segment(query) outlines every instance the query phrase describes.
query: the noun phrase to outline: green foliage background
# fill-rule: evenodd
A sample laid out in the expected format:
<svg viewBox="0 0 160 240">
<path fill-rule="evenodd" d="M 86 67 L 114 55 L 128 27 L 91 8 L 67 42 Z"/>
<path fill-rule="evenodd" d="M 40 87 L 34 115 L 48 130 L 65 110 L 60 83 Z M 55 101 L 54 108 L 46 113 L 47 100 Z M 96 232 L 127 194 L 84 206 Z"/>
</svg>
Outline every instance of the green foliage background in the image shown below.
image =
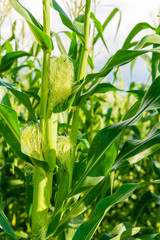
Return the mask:
<svg viewBox="0 0 160 240">
<path fill-rule="evenodd" d="M 71 216 L 70 226 L 61 234 L 59 239 L 160 239 L 160 201 L 159 190 L 160 168 L 160 141 L 159 118 L 160 98 L 159 59 L 160 45 L 159 26 L 155 28 L 147 23 L 139 23 L 128 35 L 121 49 L 108 59 L 99 73 L 94 73 L 94 47 L 89 51 L 87 74 L 85 80 L 75 83 L 75 88 L 72 94 L 62 108 L 58 107 L 52 110 L 59 113 L 58 120 L 58 135 L 66 135 L 70 133 L 72 125 L 72 115 L 75 107 L 80 106 L 79 116 L 78 141 L 76 149 L 76 158 L 73 176 L 73 188 L 71 193 L 75 198 L 79 192 L 81 200 L 86 194 L 85 190 L 89 191 L 99 184 L 99 189 L 95 195 L 93 189 L 93 200 L 86 205 L 86 209 L 73 220 Z M 59 13 L 63 23 L 71 30 L 66 33 L 66 37 L 70 39 L 70 48 L 66 50 L 59 33 L 51 33 L 52 42 L 45 34 L 42 27 L 32 15 L 24 9 L 18 8 L 16 0 L 11 0 L 12 5 L 24 16 L 37 40 L 33 43 L 29 52 L 19 50 L 19 41 L 15 33 L 16 22 L 12 27 L 12 35 L 6 40 L 1 35 L 0 88 L 0 187 L 1 192 L 0 211 L 0 223 L 2 227 L 0 234 L 1 239 L 27 239 L 31 239 L 31 214 L 32 206 L 34 169 L 28 156 L 21 152 L 20 130 L 26 123 L 39 120 L 40 91 L 42 72 L 42 63 L 41 48 L 53 49 L 52 41 L 57 43 L 60 53 L 69 55 L 77 70 L 80 51 L 84 43 L 83 33 L 74 26 L 82 26 L 84 22 L 83 9 L 79 9 L 80 16 L 75 16 L 75 24 L 69 19 L 54 0 L 51 4 Z M 142 78 L 142 83 L 129 82 L 128 89 L 123 89 L 123 80 L 121 76 L 121 70 L 124 64 L 131 64 L 131 71 L 134 71 L 135 57 L 142 57 L 146 62 L 146 66 L 150 71 L 150 80 Z M 95 34 L 92 40 L 93 46 L 99 38 L 108 50 L 107 44 L 104 39 L 103 32 L 105 28 L 116 14 L 120 14 L 119 10 L 115 8 L 106 19 L 105 23 L 101 23 L 92 12 L 91 16 L 95 30 Z M 105 214 L 102 222 L 100 221 L 93 236 L 91 232 L 88 238 L 77 233 L 87 231 L 98 215 L 103 216 L 102 210 L 107 197 L 116 197 L 116 191 L 120 191 L 115 205 Z M 62 167 L 58 161 L 53 179 L 53 191 L 50 212 L 54 212 L 55 197 L 60 179 Z M 153 30 L 153 34 L 144 37 L 135 43 L 133 39 L 144 28 L 149 28 Z M 112 83 L 107 83 L 107 76 L 112 70 L 115 75 Z M 123 186 L 130 187 L 129 182 L 134 190 L 127 196 Z M 36 159 L 36 164 L 40 164 L 45 172 L 48 166 Z M 68 216 L 71 206 L 70 204 L 64 216 Z M 59 228 L 52 232 L 47 235 L 52 237 Z M 133 237 L 130 229 L 137 231 Z M 115 28 L 119 28 L 121 17 L 120 15 L 118 24 Z M 138 115 L 139 108 L 144 110 Z M 51 221 L 49 228 L 54 226 Z M 80 94 L 75 95 L 81 88 Z M 92 181 L 88 182 L 91 176 Z M 124 128 L 122 122 L 124 120 Z M 77 75 L 76 71 L 75 80 Z"/>
</svg>

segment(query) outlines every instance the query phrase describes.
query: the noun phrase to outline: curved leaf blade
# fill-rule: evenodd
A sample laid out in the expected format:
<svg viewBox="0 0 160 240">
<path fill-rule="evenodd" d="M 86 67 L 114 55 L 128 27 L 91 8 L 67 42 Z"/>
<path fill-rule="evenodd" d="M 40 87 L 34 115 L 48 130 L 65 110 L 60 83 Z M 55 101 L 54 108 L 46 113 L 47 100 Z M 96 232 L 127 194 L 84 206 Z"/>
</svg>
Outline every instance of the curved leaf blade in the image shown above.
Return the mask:
<svg viewBox="0 0 160 240">
<path fill-rule="evenodd" d="M 12 150 L 15 154 L 17 156 L 25 161 L 30 162 L 29 158 L 21 152 L 20 139 L 20 132 L 18 124 L 18 119 L 17 115 L 15 111 L 9 107 L 5 105 L 0 104 L 0 134 L 4 137 L 5 141 L 9 144 Z"/>
<path fill-rule="evenodd" d="M 111 145 L 118 137 L 127 126 L 129 126 L 133 125 L 146 110 L 148 110 L 156 108 L 160 108 L 160 96 L 159 92 L 160 86 L 160 75 L 152 84 L 144 96 L 142 100 L 142 102 L 138 110 L 133 117 L 131 117 L 121 122 L 118 122 L 104 128 L 97 133 L 92 142 L 89 151 L 88 155 L 88 159 L 89 165 L 86 171 L 81 178 L 73 190 L 71 194 L 75 195 L 74 194 L 82 183 L 88 174 L 94 167 L 101 158 L 106 151 Z"/>
<path fill-rule="evenodd" d="M 141 31 L 145 29 L 149 29 L 147 28 L 154 30 L 155 30 L 155 28 L 149 24 L 145 22 L 140 22 L 142 23 L 138 23 L 131 31 L 127 37 L 122 47 L 122 49 L 126 49 L 130 48 L 131 40 Z"/>
<path fill-rule="evenodd" d="M 71 20 L 63 10 L 60 6 L 55 0 L 51 0 L 51 4 L 50 2 L 51 7 L 55 9 L 57 11 L 58 11 L 62 21 L 64 25 L 74 32 L 75 32 L 82 44 L 85 45 L 84 37 L 83 36 L 76 27 Z"/>
<path fill-rule="evenodd" d="M 24 154 L 21 150 L 21 138 L 20 131 L 18 123 L 18 118 L 16 112 L 11 108 L 5 105 L 0 104 L 0 133 L 4 138 L 5 140 L 10 146 L 15 155 L 23 160 L 28 162 L 35 165 L 41 169 L 43 169 L 42 171 L 44 172 L 48 172 L 49 168 L 49 167 L 48 163 L 44 161 L 40 161 L 36 159 L 32 159 L 30 161 L 29 157 Z"/>
<path fill-rule="evenodd" d="M 101 239 L 102 240 L 108 239 L 113 240 L 120 240 L 133 239 L 134 236 L 134 239 L 141 240 L 150 240 L 155 239 L 155 240 L 157 239 L 158 240 L 160 235 L 160 234 L 153 230 L 149 228 L 145 227 L 133 227 L 128 229 L 127 229 L 121 232 L 116 236 L 114 236 L 115 234 L 104 235 Z"/>
<path fill-rule="evenodd" d="M 141 50 L 140 47 L 143 47 L 148 41 L 152 42 L 152 45 L 155 41 L 156 43 L 159 37 L 160 37 L 158 34 L 157 40 L 156 38 L 154 42 L 154 39 L 152 35 L 149 40 L 148 36 L 142 40 L 144 41 L 142 43 L 141 41 L 134 50 L 127 50 L 121 49 L 116 52 L 108 61 L 104 67 L 97 73 L 88 74 L 85 79 L 83 86 L 87 84 L 96 78 L 102 78 L 106 76 L 111 72 L 114 67 L 117 67 L 126 64 L 131 61 L 137 57 L 147 53 L 152 52 L 158 53 L 160 52 L 160 48 L 158 47 L 153 49 L 145 50 Z"/>
<path fill-rule="evenodd" d="M 104 22 L 102 26 L 102 30 L 103 28 L 102 32 L 103 32 L 108 24 L 113 18 L 117 13 L 120 13 L 119 22 L 117 26 L 116 34 L 118 30 L 121 22 L 121 13 L 119 9 L 117 8 L 115 8 L 110 14 Z M 100 37 L 99 34 L 97 34 L 94 39 L 93 42 L 93 44 L 95 44 L 99 38 Z"/>
<path fill-rule="evenodd" d="M 82 181 L 79 187 L 76 187 L 76 191 L 74 191 L 74 194 L 77 194 L 87 190 L 88 189 L 94 186 L 99 183 L 99 182 L 103 180 L 103 178 L 107 175 L 111 168 L 116 158 L 117 154 L 117 149 L 115 145 L 116 144 L 112 144 L 107 150 L 100 160 L 91 168 L 83 182 Z M 78 186 L 76 185 L 80 183 L 75 183 L 75 186 Z"/>
<path fill-rule="evenodd" d="M 123 201 L 127 198 L 138 188 L 139 188 L 155 183 L 160 183 L 160 180 L 155 182 L 149 183 L 137 183 L 123 184 L 115 193 L 110 196 L 103 199 L 98 203 L 92 214 L 90 218 L 79 227 L 75 234 L 73 238 L 73 240 L 90 240 L 101 222 L 108 211 L 112 206 L 118 203 Z"/>
<path fill-rule="evenodd" d="M 14 51 L 16 52 L 12 52 L 8 53 L 2 57 L 1 63 L 0 66 L 0 73 L 4 72 L 10 69 L 14 62 L 19 58 L 26 56 L 31 56 L 30 54 L 24 51 Z"/>
<path fill-rule="evenodd" d="M 56 232 L 54 233 L 56 219 L 57 215 L 56 215 L 52 218 L 48 229 L 47 238 L 53 235 L 53 233 L 55 237 L 56 236 L 60 234 L 63 231 L 70 221 L 70 220 L 75 218 L 81 214 L 92 204 L 93 200 L 97 198 L 101 192 L 100 190 L 101 190 L 105 182 L 105 179 L 101 180 L 96 186 L 92 187 L 84 196 L 77 201 L 75 205 L 69 213 L 65 215 L 63 219 L 61 221 Z"/>
<path fill-rule="evenodd" d="M 118 156 L 116 162 L 113 166 L 112 169 L 117 168 L 126 164 L 133 164 L 146 157 L 150 155 L 154 152 L 158 150 L 160 146 L 160 124 L 158 123 L 157 125 L 153 127 L 153 128 L 149 134 L 145 139 L 141 140 L 130 140 L 125 143 Z"/>
<path fill-rule="evenodd" d="M 55 38 L 59 49 L 61 54 L 63 55 L 67 55 L 67 53 L 64 46 L 60 37 L 57 33 L 52 33 L 52 34 Z"/>
<path fill-rule="evenodd" d="M 99 94 L 101 93 L 105 93 L 110 91 L 114 92 L 117 91 L 129 93 L 134 95 L 137 99 L 141 99 L 144 95 L 144 91 L 142 90 L 138 90 L 126 91 L 122 89 L 119 89 L 110 83 L 99 83 L 104 79 L 100 79 L 87 90 L 83 93 L 82 92 L 81 96 L 76 99 L 75 104 L 80 106 L 84 102 L 91 96 L 94 94 L 99 93 Z"/>
<path fill-rule="evenodd" d="M 126 126 L 130 126 L 138 120 L 138 119 L 144 111 L 153 109 L 158 108 L 160 108 L 160 96 L 159 92 L 160 82 L 160 77 L 158 77 L 152 84 L 146 93 L 142 100 L 142 102 L 138 111 L 135 115 L 129 119 L 126 120 L 109 126 L 99 131 L 93 140 L 89 151 L 89 156 L 88 154 L 89 159 L 96 159 L 100 157 L 103 152 L 104 151 L 99 149 L 103 149 L 104 144 L 108 148 L 114 140 L 118 137 L 121 132 Z M 102 153 L 99 155 L 100 151 Z"/>
<path fill-rule="evenodd" d="M 32 119 L 32 120 L 36 122 L 37 120 L 35 115 L 30 101 L 28 96 L 23 92 L 17 90 L 13 87 L 17 87 L 13 85 L 3 81 L 0 81 L 0 86 L 2 86 L 6 88 L 16 96 L 22 103 L 27 109 L 29 112 Z"/>
<path fill-rule="evenodd" d="M 107 45 L 104 39 L 103 34 L 103 27 L 100 22 L 95 16 L 94 13 L 91 12 L 90 14 L 90 18 L 92 19 L 97 30 L 98 34 L 102 41 L 104 45 L 108 52 L 109 52 L 108 46 Z"/>
<path fill-rule="evenodd" d="M 13 7 L 18 13 L 24 17 L 28 24 L 31 30 L 39 44 L 42 48 L 53 49 L 53 44 L 50 37 L 44 32 L 43 33 L 43 28 L 42 26 L 34 17 L 27 9 L 20 4 L 18 0 L 10 0 L 11 3 Z"/>
<path fill-rule="evenodd" d="M 96 82 L 96 83 L 91 86 L 93 87 L 91 87 L 83 93 L 82 92 L 81 96 L 76 99 L 76 105 L 80 105 L 79 106 L 83 104 L 89 97 L 96 93 L 105 93 L 111 91 L 124 91 L 122 90 L 121 90 L 112 85 L 113 84 L 107 83 L 99 83 L 103 80 L 101 79 L 97 81 Z"/>
<path fill-rule="evenodd" d="M 151 34 L 153 35 L 148 35 L 142 38 L 135 47 L 134 50 L 138 50 L 144 48 L 146 46 L 148 46 L 153 44 L 157 45 L 155 44 L 159 44 L 160 40 L 160 35 L 156 34 Z M 157 48 L 156 47 L 154 48 L 153 49 L 153 50 Z M 153 52 L 154 54 L 154 51 Z"/>
</svg>

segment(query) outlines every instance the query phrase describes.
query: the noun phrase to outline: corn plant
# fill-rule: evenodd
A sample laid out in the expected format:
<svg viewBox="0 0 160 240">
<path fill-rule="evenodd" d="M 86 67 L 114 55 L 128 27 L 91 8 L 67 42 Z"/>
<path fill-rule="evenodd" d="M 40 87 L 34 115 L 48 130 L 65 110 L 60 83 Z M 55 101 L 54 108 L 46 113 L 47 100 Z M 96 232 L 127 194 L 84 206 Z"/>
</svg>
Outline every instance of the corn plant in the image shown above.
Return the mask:
<svg viewBox="0 0 160 240">
<path fill-rule="evenodd" d="M 120 50 L 110 57 L 100 72 L 94 73 L 93 55 L 88 54 L 90 27 L 90 18 L 94 22 L 97 33 L 93 39 L 93 47 L 100 37 L 107 50 L 108 48 L 103 36 L 103 30 L 119 10 L 114 9 L 102 25 L 91 11 L 91 0 L 86 1 L 84 14 L 76 18 L 74 24 L 55 0 L 43 0 L 43 26 L 37 21 L 33 15 L 16 0 L 10 0 L 12 7 L 25 18 L 38 44 L 35 52 L 32 47 L 31 52 L 19 51 L 12 51 L 7 44 L 1 48 L 5 53 L 0 60 L 0 68 L 1 78 L 0 85 L 4 90 L 1 95 L 0 114 L 0 134 L 8 145 L 12 151 L 11 155 L 17 163 L 17 159 L 23 160 L 33 174 L 32 179 L 26 172 L 25 177 L 27 189 L 29 190 L 29 181 L 34 181 L 28 196 L 28 214 L 30 218 L 28 232 L 14 232 L 10 225 L 8 220 L 3 211 L 2 200 L 0 198 L 0 224 L 8 239 L 31 239 L 42 240 L 46 239 L 87 240 L 96 238 L 96 231 L 104 218 L 106 219 L 111 208 L 116 208 L 117 204 L 121 204 L 132 195 L 134 191 L 143 192 L 143 196 L 137 208 L 140 212 L 145 199 L 153 201 L 158 205 L 157 186 L 160 182 L 157 158 L 160 142 L 159 119 L 160 98 L 159 89 L 160 85 L 159 68 L 159 28 L 155 28 L 146 23 L 140 23 L 131 31 Z M 103 80 L 111 71 L 149 52 L 152 53 L 152 84 L 144 89 L 135 89 L 131 87 L 127 94 L 135 96 L 133 105 L 128 107 L 127 111 L 112 123 L 111 114 L 106 116 L 102 125 L 95 126 L 92 117 L 96 118 L 96 113 L 101 101 L 105 101 L 108 92 L 117 92 L 122 90 Z M 110 232 L 106 228 L 100 239 L 160 239 L 160 234 L 154 229 L 143 226 L 137 226 L 138 213 L 135 208 L 133 222 L 129 223 L 121 223 Z M 153 178 L 137 181 L 133 179 L 126 182 L 122 179 L 116 187 L 116 179 L 124 175 L 123 171 L 133 168 L 144 159 L 151 163 L 157 175 Z M 59 14 L 63 23 L 71 32 L 67 33 L 71 40 L 69 52 L 66 51 L 58 35 L 50 31 L 50 7 L 55 9 Z M 37 58 L 40 47 L 43 52 L 43 62 L 41 72 L 34 64 L 34 74 L 30 74 L 28 90 L 25 86 L 25 81 L 21 83 L 22 92 L 16 85 L 19 70 L 26 66 L 26 62 L 32 66 L 36 61 L 41 66 Z M 141 140 L 138 125 L 143 123 L 147 114 L 153 114 L 154 119 L 151 124 L 151 130 Z M 144 28 L 151 28 L 155 34 L 145 36 L 138 42 L 132 42 L 135 35 Z M 58 57 L 54 57 L 54 43 L 51 36 L 55 36 L 62 55 Z M 16 98 L 21 104 L 24 114 L 20 116 L 14 104 Z M 132 136 L 126 138 L 126 132 L 132 130 L 139 133 L 137 138 Z M 25 62 L 17 67 L 17 58 L 26 57 Z M 87 64 L 91 66 L 92 72 L 87 74 Z M 39 86 L 40 77 L 41 79 L 40 93 L 35 91 Z M 12 83 L 6 81 L 5 76 L 15 81 Z M 104 98 L 98 99 L 101 94 L 105 94 Z M 154 191 L 149 191 L 149 187 L 153 187 Z M 90 210 L 91 214 L 84 215 Z M 28 59 L 35 57 L 33 61 Z M 81 29 L 76 26 L 81 25 Z M 63 122 L 60 117 L 65 119 Z"/>
</svg>

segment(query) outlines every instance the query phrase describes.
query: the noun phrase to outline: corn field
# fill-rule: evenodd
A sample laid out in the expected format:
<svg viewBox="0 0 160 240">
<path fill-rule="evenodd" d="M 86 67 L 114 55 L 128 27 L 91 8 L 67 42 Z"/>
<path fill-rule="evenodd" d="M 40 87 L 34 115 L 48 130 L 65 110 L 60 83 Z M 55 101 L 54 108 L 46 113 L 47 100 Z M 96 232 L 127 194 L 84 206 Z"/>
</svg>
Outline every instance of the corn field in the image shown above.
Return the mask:
<svg viewBox="0 0 160 240">
<path fill-rule="evenodd" d="M 156 26 L 145 22 L 138 22 L 123 40 L 123 45 L 111 55 L 112 46 L 107 43 L 104 32 L 114 19 L 118 19 L 115 28 L 115 43 L 117 34 L 120 29 L 122 14 L 119 8 L 114 7 L 106 17 L 104 22 L 99 21 L 96 15 L 96 0 L 64 1 L 64 7 L 56 0 L 47 0 L 39 1 L 42 6 L 43 14 L 43 23 L 39 22 L 28 9 L 23 6 L 18 0 L 1 0 L 0 29 L 5 23 L 6 17 L 13 11 L 22 16 L 24 20 L 18 37 L 16 33 L 17 27 L 16 21 L 9 26 L 11 34 L 6 40 L 0 33 L 0 204 L 0 239 L 5 240 L 24 239 L 31 240 L 133 240 L 160 240 L 160 122 L 160 25 Z M 146 69 L 149 73 L 149 78 L 137 82 L 131 79 L 137 59 L 143 59 Z M 104 66 L 97 65 L 100 71 L 96 71 L 96 54 L 95 49 L 98 42 L 103 45 L 106 54 Z M 51 28 L 51 15 L 56 12 L 61 20 L 61 25 L 65 27 L 65 31 L 53 32 Z M 130 67 L 130 80 L 124 88 L 122 72 L 125 66 Z M 27 41 L 26 24 L 30 27 L 30 43 L 22 49 L 23 43 Z M 138 40 L 134 40 L 145 29 L 150 30 L 151 34 L 145 34 Z M 111 75 L 113 80 L 108 80 Z"/>
</svg>

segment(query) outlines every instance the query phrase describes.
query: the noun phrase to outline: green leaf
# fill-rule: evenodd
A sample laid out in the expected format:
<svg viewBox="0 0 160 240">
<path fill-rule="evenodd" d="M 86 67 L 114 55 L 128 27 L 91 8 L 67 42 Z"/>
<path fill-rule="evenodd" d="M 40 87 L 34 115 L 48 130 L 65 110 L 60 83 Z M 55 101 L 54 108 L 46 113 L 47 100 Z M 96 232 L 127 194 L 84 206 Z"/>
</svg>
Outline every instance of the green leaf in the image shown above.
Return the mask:
<svg viewBox="0 0 160 240">
<path fill-rule="evenodd" d="M 75 19 L 74 20 L 74 24 L 81 34 L 84 35 L 84 21 L 85 17 L 84 16 L 86 15 L 83 14 L 81 15 L 80 15 Z"/>
<path fill-rule="evenodd" d="M 75 104 L 80 106 L 81 105 L 91 96 L 94 94 L 99 93 L 105 93 L 111 91 L 113 92 L 118 91 L 129 93 L 133 95 L 138 99 L 141 99 L 144 95 L 144 91 L 140 90 L 124 91 L 126 90 L 116 88 L 115 86 L 110 83 L 99 83 L 104 79 L 99 79 L 101 80 L 95 81 L 96 83 L 94 84 L 87 90 L 83 93 L 82 92 L 81 96 L 76 99 Z"/>
<path fill-rule="evenodd" d="M 5 105 L 0 104 L 0 133 L 4 138 L 5 140 L 10 146 L 15 155 L 23 160 L 34 164 L 42 170 L 44 174 L 44 172 L 48 172 L 49 168 L 49 167 L 48 163 L 44 161 L 40 161 L 36 159 L 32 159 L 32 163 L 31 161 L 29 158 L 29 157 L 22 153 L 21 148 L 21 140 L 20 131 L 18 123 L 18 119 L 17 115 L 15 111 L 9 107 Z"/>
<path fill-rule="evenodd" d="M 55 225 L 56 221 L 55 221 L 57 216 L 53 217 L 49 225 L 47 236 L 47 238 L 53 235 L 56 236 L 60 234 L 63 231 L 70 221 L 70 220 L 75 218 L 80 215 L 92 204 L 93 200 L 95 200 L 100 195 L 102 187 L 104 186 L 105 182 L 105 178 L 93 187 L 78 200 L 73 207 L 69 213 L 67 213 L 61 221 L 55 234 L 54 235 Z"/>
<path fill-rule="evenodd" d="M 145 139 L 141 140 L 130 140 L 125 143 L 118 156 L 116 162 L 113 167 L 113 169 L 119 167 L 119 166 L 123 166 L 129 164 L 133 164 L 146 157 L 150 155 L 154 152 L 158 150 L 160 147 L 160 124 L 158 123 L 157 125 L 153 127 L 153 128 L 149 134 Z"/>
<path fill-rule="evenodd" d="M 158 108 L 160 108 L 160 96 L 159 92 L 160 84 L 160 75 L 152 84 L 144 96 L 142 100 L 142 102 L 139 108 L 139 109 L 134 116 L 121 122 L 116 123 L 106 127 L 99 131 L 94 138 L 91 144 L 88 155 L 88 162 L 91 164 L 88 167 L 87 171 L 83 174 L 81 178 L 75 187 L 72 192 L 72 194 L 74 194 L 82 183 L 88 174 L 94 167 L 101 158 L 106 151 L 111 145 L 118 137 L 126 127 L 135 124 L 135 123 L 143 113 L 144 111 L 153 109 Z"/>
<path fill-rule="evenodd" d="M 18 0 L 10 0 L 11 3 L 13 7 L 18 13 L 24 17 L 28 24 L 31 30 L 39 44 L 42 48 L 51 49 L 52 51 L 53 47 L 53 44 L 51 40 L 50 36 L 48 36 L 44 31 L 43 33 L 43 29 L 42 25 L 38 22 L 30 12 L 20 4 Z"/>
<path fill-rule="evenodd" d="M 77 54 L 77 42 L 76 35 L 73 31 L 72 33 L 71 38 L 70 49 L 69 47 L 68 57 L 69 55 L 72 59 L 76 60 Z"/>
<path fill-rule="evenodd" d="M 150 42 L 150 44 L 158 41 L 159 39 L 160 41 L 160 37 L 158 34 L 157 36 L 153 35 L 152 36 L 148 36 L 142 39 L 134 50 L 125 50 L 121 49 L 116 52 L 108 61 L 104 67 L 97 73 L 88 74 L 85 79 L 84 85 L 82 87 L 87 84 L 91 81 L 96 78 L 102 78 L 108 75 L 114 67 L 117 67 L 125 64 L 131 61 L 135 58 L 149 52 L 155 52 L 159 53 L 160 52 L 160 48 L 156 48 L 147 50 L 138 50 L 141 48 L 147 43 Z"/>
<path fill-rule="evenodd" d="M 13 52 L 13 50 L 12 46 L 9 41 L 5 41 L 6 54 L 7 53 Z"/>
<path fill-rule="evenodd" d="M 107 175 L 115 160 L 117 155 L 117 150 L 114 144 L 112 144 L 99 161 L 95 164 L 93 168 L 90 169 L 92 170 L 88 172 L 87 176 L 81 184 L 79 188 L 76 187 L 76 192 L 74 190 L 74 194 L 77 194 L 86 190 L 94 186 L 100 182 L 104 177 L 105 176 Z M 75 186 L 77 186 L 78 183 L 75 183 Z M 88 163 L 88 167 L 90 164 L 91 163 Z M 74 186 L 73 187 L 74 189 Z"/>
<path fill-rule="evenodd" d="M 115 234 L 104 234 L 102 238 L 99 240 L 120 240 L 133 239 L 132 237 L 137 240 L 152 240 L 150 239 L 158 240 L 160 236 L 160 234 L 153 230 L 149 228 L 145 227 L 137 227 L 133 228 L 133 227 L 120 232 L 119 234 L 115 236 Z M 116 227 L 120 227 L 119 225 Z"/>
<path fill-rule="evenodd" d="M 117 88 L 113 85 L 110 83 L 100 83 L 102 84 L 98 84 L 94 90 L 93 94 L 94 93 L 105 93 L 109 91 L 124 91 Z"/>
<path fill-rule="evenodd" d="M 160 39 L 160 35 L 156 34 L 151 34 L 153 35 L 148 35 L 142 38 L 138 43 L 134 49 L 137 50 L 141 49 L 147 46 L 155 44 L 159 44 Z M 158 48 L 155 48 L 157 47 L 153 48 L 153 50 Z M 154 54 L 154 51 L 153 52 Z M 158 52 L 159 54 L 159 51 Z"/>
<path fill-rule="evenodd" d="M 160 96 L 159 92 L 160 82 L 160 77 L 158 77 L 150 87 L 146 93 L 143 99 L 139 109 L 135 116 L 122 122 L 116 123 L 105 128 L 98 132 L 93 141 L 90 148 L 89 155 L 89 159 L 94 159 L 93 161 L 103 155 L 104 151 L 105 151 L 106 147 L 110 146 L 112 142 L 116 139 L 121 132 L 126 126 L 130 126 L 138 120 L 138 119 L 144 111 L 153 109 L 158 108 L 160 108 Z"/>
<path fill-rule="evenodd" d="M 73 238 L 73 240 L 90 240 L 104 217 L 111 207 L 118 203 L 123 201 L 127 198 L 138 188 L 144 187 L 148 185 L 156 183 L 160 183 L 160 179 L 159 181 L 155 181 L 150 183 L 134 183 L 124 184 L 113 194 L 103 199 L 98 203 L 89 219 L 80 226 L 76 232 Z"/>
<path fill-rule="evenodd" d="M 31 56 L 30 54 L 24 51 L 14 51 L 16 52 L 12 52 L 8 53 L 2 57 L 0 67 L 0 73 L 4 72 L 10 69 L 14 62 L 19 58 L 26 56 Z"/>
<path fill-rule="evenodd" d="M 30 162 L 29 158 L 21 152 L 20 139 L 20 132 L 18 124 L 18 118 L 16 113 L 14 110 L 7 106 L 0 104 L 0 132 L 2 136 L 3 136 L 5 140 L 10 146 L 15 155 L 24 160 L 28 162 Z"/>
<path fill-rule="evenodd" d="M 89 65 L 92 70 L 94 70 L 95 66 L 94 68 L 94 63 L 91 57 L 88 55 L 88 59 L 87 60 Z"/>
<path fill-rule="evenodd" d="M 116 34 L 118 30 L 121 22 L 121 13 L 119 9 L 117 8 L 115 8 L 110 14 L 104 22 L 102 26 L 102 30 L 103 28 L 102 33 L 104 31 L 106 27 L 113 18 L 117 13 L 120 13 L 119 23 L 118 23 L 116 32 Z M 100 36 L 99 37 L 99 32 L 95 37 L 93 41 L 93 45 L 96 43 Z"/>
<path fill-rule="evenodd" d="M 61 39 L 57 33 L 53 33 L 53 35 L 56 39 L 57 44 L 61 54 L 63 55 L 67 55 L 67 53 L 64 46 L 63 45 L 62 41 L 61 40 Z"/>
<path fill-rule="evenodd" d="M 100 240 L 111 240 L 109 239 L 116 240 L 123 240 L 130 239 L 130 237 L 134 236 L 134 239 L 141 240 L 139 239 L 147 240 L 156 239 L 158 240 L 160 238 L 157 238 L 160 234 L 158 233 L 154 230 L 147 227 L 135 227 L 134 229 L 130 223 L 126 222 L 118 225 L 112 230 L 110 234 L 104 234 Z M 131 239 L 133 239 L 132 237 Z"/>
<path fill-rule="evenodd" d="M 14 39 L 15 39 L 15 35 L 13 33 L 12 36 L 7 39 L 1 46 L 1 54 L 6 48 L 6 42 L 10 42 L 9 43 Z"/>
<path fill-rule="evenodd" d="M 145 93 L 145 91 L 138 89 L 140 90 L 130 90 L 125 92 L 132 94 L 138 99 L 142 99 Z"/>
<path fill-rule="evenodd" d="M 112 85 L 113 84 L 107 83 L 101 83 L 101 84 L 99 83 L 103 80 L 101 79 L 95 82 L 97 83 L 94 84 L 87 90 L 83 93 L 82 92 L 81 96 L 76 99 L 76 105 L 80 105 L 79 106 L 83 104 L 90 96 L 96 93 L 105 93 L 111 91 L 124 91 L 122 90 L 121 90 Z"/>
<path fill-rule="evenodd" d="M 65 232 L 65 239 L 68 240 L 69 240 L 73 239 L 73 237 L 76 231 L 80 225 L 81 223 L 82 225 L 83 220 L 83 216 L 79 216 L 79 217 L 72 219 L 71 220 Z"/>
<path fill-rule="evenodd" d="M 100 22 L 95 16 L 94 13 L 90 13 L 90 18 L 92 19 L 97 30 L 98 34 L 102 41 L 104 45 L 108 52 L 109 52 L 108 48 L 103 36 L 103 27 Z"/>
<path fill-rule="evenodd" d="M 29 239 L 29 235 L 26 233 L 22 231 L 16 231 L 16 235 L 20 238 L 25 239 Z"/>
<path fill-rule="evenodd" d="M 8 91 L 6 91 L 8 90 L 2 87 L 0 87 L 0 102 L 1 104 L 6 105 L 10 107 L 11 107 L 11 105 Z"/>
<path fill-rule="evenodd" d="M 116 227 L 115 226 L 111 232 L 111 234 L 114 234 L 115 235 L 120 233 L 128 229 L 131 229 L 133 227 L 129 222 L 126 222 L 118 224 Z"/>
<path fill-rule="evenodd" d="M 82 92 L 81 96 L 76 99 L 75 104 L 80 106 L 80 104 L 81 106 L 83 102 L 84 103 L 87 99 L 88 98 L 93 94 L 95 89 L 99 84 L 102 80 L 103 79 L 98 80 L 97 82 L 97 79 L 90 88 L 83 93 Z"/>
<path fill-rule="evenodd" d="M 51 5 L 50 3 L 51 7 L 52 7 L 57 11 L 59 12 L 61 19 L 64 25 L 74 32 L 75 32 L 82 44 L 85 45 L 84 38 L 83 36 L 76 27 L 67 15 L 55 0 L 51 0 Z"/>
<path fill-rule="evenodd" d="M 126 49 L 130 48 L 131 40 L 141 31 L 145 29 L 149 29 L 147 28 L 154 30 L 156 29 L 149 24 L 145 22 L 140 22 L 142 23 L 138 23 L 131 31 L 127 37 L 123 45 L 122 49 Z"/>
<path fill-rule="evenodd" d="M 33 109 L 28 96 L 23 92 L 19 91 L 15 89 L 16 87 L 15 85 L 2 81 L 0 81 L 0 86 L 2 86 L 6 88 L 16 96 L 22 103 L 27 109 L 28 110 L 33 121 L 37 121 L 37 120 L 34 113 Z"/>
<path fill-rule="evenodd" d="M 0 225 L 2 230 L 14 238 L 14 239 L 18 239 L 9 223 L 8 220 L 3 211 L 2 199 L 1 192 L 0 195 Z"/>
<path fill-rule="evenodd" d="M 159 74 L 159 59 L 160 55 L 156 53 L 154 53 L 152 54 L 151 65 L 152 67 L 150 71 L 151 71 L 152 77 L 152 81 L 154 81 L 154 80 Z M 160 35 L 160 26 L 158 26 L 156 30 L 156 34 Z M 159 44 L 154 44 L 153 47 L 154 48 L 158 46 L 160 44 L 158 43 Z"/>
<path fill-rule="evenodd" d="M 154 171 L 159 178 L 160 176 L 160 165 L 158 161 L 154 161 L 152 160 L 153 167 Z"/>
<path fill-rule="evenodd" d="M 141 104 L 141 99 L 139 99 L 139 100 L 135 102 L 129 110 L 128 110 L 123 119 L 123 121 L 128 119 L 134 116 L 135 114 L 136 116 L 136 112 L 137 113 L 139 108 Z"/>
</svg>

